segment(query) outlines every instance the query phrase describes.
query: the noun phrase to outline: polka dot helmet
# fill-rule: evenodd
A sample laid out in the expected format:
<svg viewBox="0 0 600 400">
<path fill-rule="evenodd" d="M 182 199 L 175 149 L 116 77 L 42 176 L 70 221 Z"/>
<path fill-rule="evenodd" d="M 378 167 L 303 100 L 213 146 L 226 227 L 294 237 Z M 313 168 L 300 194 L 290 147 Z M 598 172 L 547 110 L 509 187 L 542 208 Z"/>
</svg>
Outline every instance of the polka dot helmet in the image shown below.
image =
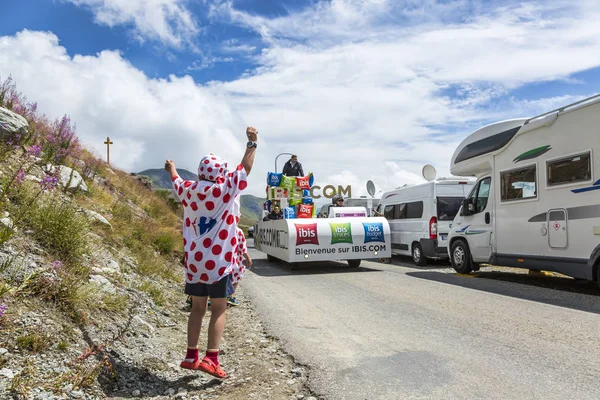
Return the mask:
<svg viewBox="0 0 600 400">
<path fill-rule="evenodd" d="M 212 153 L 210 153 L 203 157 L 200 162 L 198 168 L 198 175 L 201 180 L 206 180 L 214 182 L 220 179 L 219 178 L 223 179 L 228 170 L 227 169 L 227 161 L 217 156 Z"/>
</svg>

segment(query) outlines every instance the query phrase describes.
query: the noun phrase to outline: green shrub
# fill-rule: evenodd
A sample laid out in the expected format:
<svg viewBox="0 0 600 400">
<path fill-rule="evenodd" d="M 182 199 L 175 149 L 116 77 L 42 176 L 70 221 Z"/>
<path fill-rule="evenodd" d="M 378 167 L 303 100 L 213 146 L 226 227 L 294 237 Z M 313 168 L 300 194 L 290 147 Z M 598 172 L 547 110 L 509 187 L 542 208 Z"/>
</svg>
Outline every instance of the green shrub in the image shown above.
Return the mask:
<svg viewBox="0 0 600 400">
<path fill-rule="evenodd" d="M 160 232 L 154 240 L 154 244 L 157 250 L 162 254 L 170 254 L 174 249 L 176 245 L 176 240 L 172 235 L 167 232 Z"/>
<path fill-rule="evenodd" d="M 150 243 L 150 238 L 149 236 L 151 232 L 148 228 L 148 226 L 141 221 L 137 221 L 133 223 L 132 224 L 132 238 L 133 238 L 142 243 Z"/>
<path fill-rule="evenodd" d="M 51 337 L 37 330 L 35 330 L 25 335 L 19 336 L 16 340 L 18 348 L 22 350 L 27 350 L 33 352 L 40 352 L 48 349 L 52 346 L 52 342 Z"/>
<path fill-rule="evenodd" d="M 3 224 L 0 224 L 0 245 L 4 244 L 6 242 L 12 238 L 14 232 L 13 229 Z"/>
<path fill-rule="evenodd" d="M 87 235 L 89 227 L 87 219 L 72 206 L 69 204 L 52 201 L 44 204 L 38 204 L 30 209 L 26 216 L 26 221 L 33 231 L 33 235 L 36 240 L 45 247 L 48 252 L 65 263 L 71 264 L 75 264 L 79 263 L 86 249 L 87 243 Z"/>
</svg>

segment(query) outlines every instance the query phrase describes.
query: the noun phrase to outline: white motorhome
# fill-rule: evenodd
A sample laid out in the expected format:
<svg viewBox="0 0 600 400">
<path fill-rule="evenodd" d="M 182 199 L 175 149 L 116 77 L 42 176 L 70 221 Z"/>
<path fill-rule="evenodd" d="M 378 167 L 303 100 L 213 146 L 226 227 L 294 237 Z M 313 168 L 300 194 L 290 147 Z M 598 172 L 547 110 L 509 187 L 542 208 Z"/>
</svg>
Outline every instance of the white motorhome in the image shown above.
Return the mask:
<svg viewBox="0 0 600 400">
<path fill-rule="evenodd" d="M 381 197 L 377 211 L 382 214 L 390 222 L 392 254 L 412 256 L 414 263 L 419 266 L 426 265 L 428 258 L 441 259 L 448 257 L 447 248 L 447 236 L 449 232 L 451 222 L 460 208 L 463 200 L 468 194 L 473 186 L 473 182 L 468 179 L 457 180 L 440 178 L 423 184 L 403 187 L 384 193 Z"/>
<path fill-rule="evenodd" d="M 452 223 L 448 250 L 453 267 L 457 272 L 468 273 L 479 268 L 479 263 L 558 272 L 576 278 L 598 281 L 600 258 L 600 135 L 600 94 L 535 117 L 509 120 L 488 125 L 471 134 L 456 149 L 451 162 L 451 174 L 477 177 L 477 182 Z"/>
</svg>

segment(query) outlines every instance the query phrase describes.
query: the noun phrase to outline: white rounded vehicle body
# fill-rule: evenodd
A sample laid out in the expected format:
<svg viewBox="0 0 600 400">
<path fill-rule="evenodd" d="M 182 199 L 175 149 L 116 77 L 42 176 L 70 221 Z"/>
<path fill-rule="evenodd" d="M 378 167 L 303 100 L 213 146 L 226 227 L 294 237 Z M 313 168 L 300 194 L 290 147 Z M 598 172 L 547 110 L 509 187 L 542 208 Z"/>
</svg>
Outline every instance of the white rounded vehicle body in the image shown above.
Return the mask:
<svg viewBox="0 0 600 400">
<path fill-rule="evenodd" d="M 298 218 L 260 221 L 255 225 L 254 234 L 255 238 L 254 242 L 255 248 L 267 254 L 270 259 L 276 258 L 290 263 L 320 261 L 347 260 L 351 266 L 357 266 L 362 259 L 385 258 L 391 257 L 390 228 L 387 219 L 380 217 L 366 217 L 366 209 L 362 207 L 342 208 L 332 207 L 330 211 L 330 218 Z"/>
</svg>

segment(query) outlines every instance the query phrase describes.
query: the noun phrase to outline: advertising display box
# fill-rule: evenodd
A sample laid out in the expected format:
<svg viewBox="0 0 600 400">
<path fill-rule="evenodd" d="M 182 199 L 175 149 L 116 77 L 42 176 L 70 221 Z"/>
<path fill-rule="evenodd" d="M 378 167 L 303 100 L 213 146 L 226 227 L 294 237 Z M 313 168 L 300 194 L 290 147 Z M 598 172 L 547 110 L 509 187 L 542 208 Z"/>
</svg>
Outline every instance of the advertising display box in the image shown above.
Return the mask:
<svg viewBox="0 0 600 400">
<path fill-rule="evenodd" d="M 387 258 L 391 257 L 391 246 L 390 229 L 387 219 L 379 217 L 337 217 L 335 218 L 318 218 L 269 220 L 258 222 L 255 228 L 255 248 L 265 253 L 272 258 L 276 258 L 290 263 L 318 261 L 351 260 L 371 259 Z M 355 261 L 350 265 L 358 265 Z"/>
</svg>

